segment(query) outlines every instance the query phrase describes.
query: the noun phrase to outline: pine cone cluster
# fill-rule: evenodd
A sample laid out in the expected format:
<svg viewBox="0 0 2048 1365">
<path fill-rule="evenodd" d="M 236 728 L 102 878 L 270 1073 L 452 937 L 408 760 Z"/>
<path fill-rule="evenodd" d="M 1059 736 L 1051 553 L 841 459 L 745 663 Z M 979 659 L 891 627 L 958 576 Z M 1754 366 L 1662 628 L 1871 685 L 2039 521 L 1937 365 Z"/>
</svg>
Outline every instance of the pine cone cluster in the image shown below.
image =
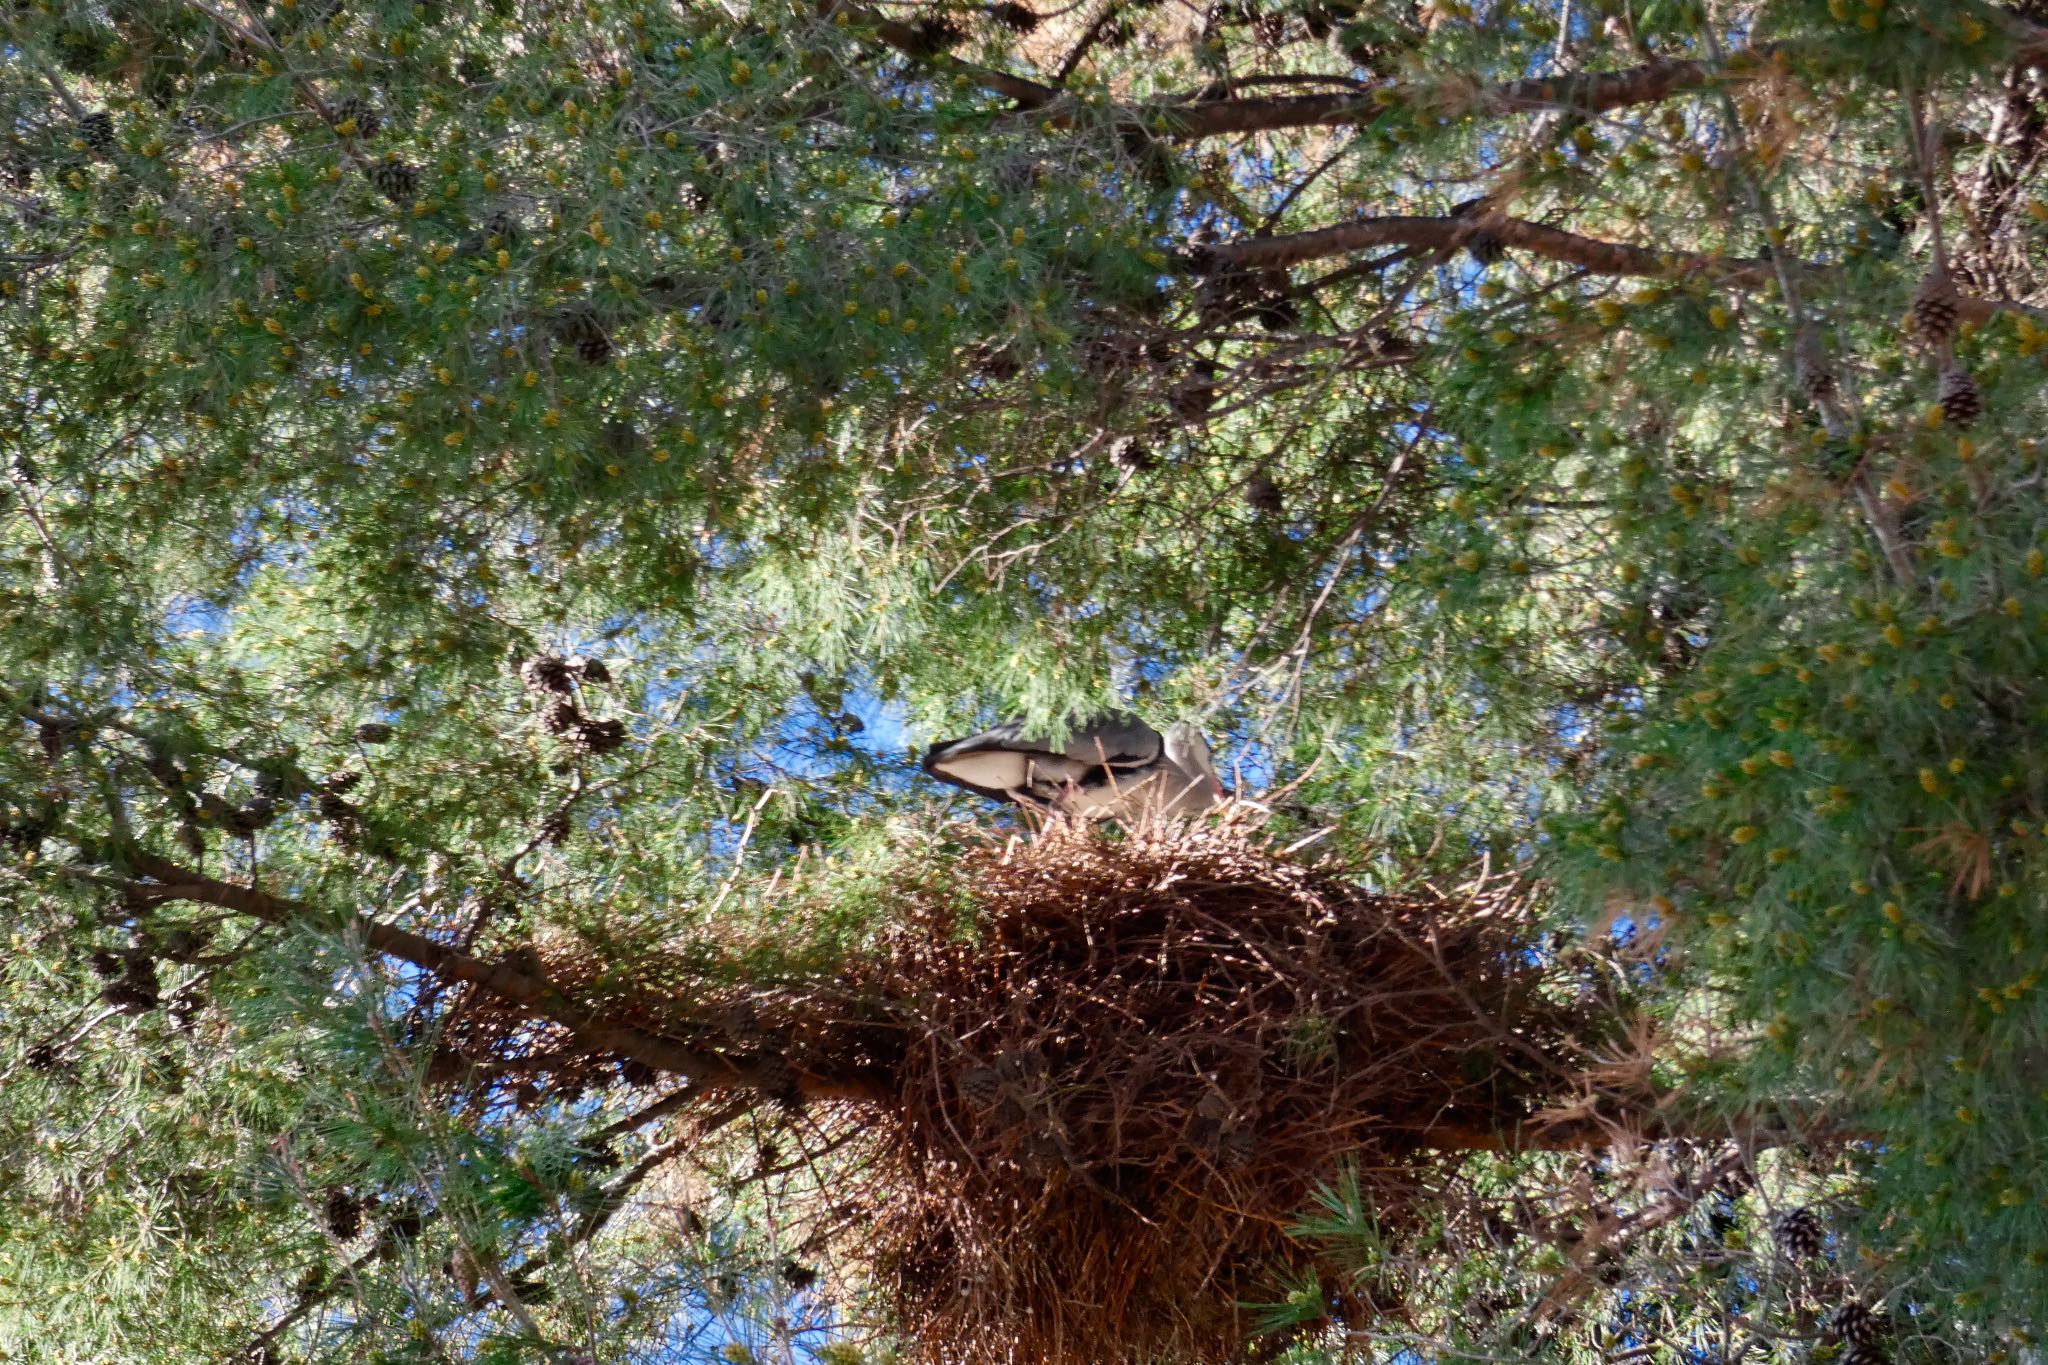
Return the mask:
<svg viewBox="0 0 2048 1365">
<path fill-rule="evenodd" d="M 1830 1324 L 1830 1334 L 1843 1343 L 1844 1348 L 1837 1365 L 1886 1365 L 1888 1358 L 1884 1342 L 1890 1331 L 1889 1317 L 1881 1307 L 1874 1309 L 1856 1300 L 1847 1300 L 1838 1307 Z"/>
<path fill-rule="evenodd" d="M 960 44 L 967 37 L 965 29 L 948 17 L 925 17 L 912 25 L 910 34 L 902 46 L 904 51 L 915 57 L 927 58 L 939 55 Z"/>
<path fill-rule="evenodd" d="M 80 729 L 77 723 L 66 719 L 49 719 L 36 722 L 37 741 L 46 759 L 53 764 L 58 762 L 66 748 Z"/>
<path fill-rule="evenodd" d="M 1945 422 L 1959 429 L 1966 429 L 1974 424 L 1982 411 L 1982 396 L 1973 374 L 1963 366 L 1951 365 L 1940 374 L 1937 400 Z"/>
<path fill-rule="evenodd" d="M 226 812 L 221 819 L 222 827 L 235 836 L 246 838 L 273 824 L 276 816 L 276 802 L 268 796 L 259 795 L 251 800 Z"/>
<path fill-rule="evenodd" d="M 1111 447 L 1111 459 L 1120 467 L 1135 473 L 1145 473 L 1157 468 L 1159 461 L 1149 444 L 1143 438 L 1133 436 L 1118 439 Z"/>
<path fill-rule="evenodd" d="M 1740 1199 L 1755 1187 L 1755 1178 L 1746 1164 L 1738 1164 L 1726 1171 L 1716 1182 L 1715 1192 L 1731 1200 Z"/>
<path fill-rule="evenodd" d="M 595 315 L 584 309 L 576 309 L 557 319 L 554 329 L 558 339 L 574 348 L 579 358 L 589 365 L 600 366 L 609 362 L 615 352 L 614 345 Z"/>
<path fill-rule="evenodd" d="M 1825 1231 L 1819 1219 L 1810 1208 L 1800 1207 L 1781 1214 L 1774 1221 L 1773 1228 L 1776 1244 L 1783 1255 L 1793 1259 L 1808 1259 L 1820 1255 L 1825 1246 Z"/>
<path fill-rule="evenodd" d="M 574 748 L 592 754 L 608 753 L 622 747 L 628 738 L 625 723 L 616 719 L 597 719 L 583 715 L 574 700 L 576 682 L 591 684 L 610 682 L 611 675 L 601 661 L 582 656 L 566 659 L 552 655 L 539 655 L 523 663 L 520 676 L 528 688 L 547 695 L 541 711 L 541 725 L 551 734 L 567 737 Z"/>
<path fill-rule="evenodd" d="M 1819 407 L 1835 397 L 1839 389 L 1836 377 L 1818 333 L 1809 327 L 1801 330 L 1794 347 L 1795 370 L 1802 390 L 1810 401 Z"/>
<path fill-rule="evenodd" d="M 316 800 L 316 808 L 321 818 L 336 824 L 347 824 L 359 819 L 360 809 L 335 792 L 327 791 L 319 794 Z"/>
<path fill-rule="evenodd" d="M 1470 233 L 1465 240 L 1465 249 L 1476 264 L 1487 268 L 1505 258 L 1506 243 L 1494 232 L 1481 228 Z M 1451 208 L 1450 217 L 1470 220 L 1487 211 L 1489 206 L 1488 199 L 1484 196 L 1459 203 Z"/>
<path fill-rule="evenodd" d="M 1873 1347 L 1881 1344 L 1888 1334 L 1890 1325 L 1888 1316 L 1881 1307 L 1874 1309 L 1856 1300 L 1847 1300 L 1838 1307 L 1832 1319 L 1831 1328 L 1835 1335 L 1851 1346 Z"/>
<path fill-rule="evenodd" d="M 15 850 L 31 853 L 38 851 L 49 832 L 48 820 L 32 815 L 15 820 L 0 818 L 0 840 Z"/>
<path fill-rule="evenodd" d="M 356 847 L 362 835 L 361 808 L 345 799 L 344 794 L 357 786 L 362 779 L 361 771 L 346 769 L 331 775 L 323 780 L 315 797 L 315 808 L 319 816 L 333 827 L 333 837 L 345 847 Z"/>
<path fill-rule="evenodd" d="M 1301 319 L 1299 306 L 1290 293 L 1270 292 L 1260 296 L 1252 305 L 1251 316 L 1263 330 L 1276 333 L 1290 331 L 1299 327 Z"/>
<path fill-rule="evenodd" d="M 1205 358 L 1198 358 L 1189 368 L 1188 375 L 1175 385 L 1168 395 L 1169 409 L 1177 419 L 1190 422 L 1205 420 L 1209 412 L 1216 404 L 1218 397 L 1215 382 L 1219 371 L 1215 362 Z"/>
<path fill-rule="evenodd" d="M 1256 511 L 1262 514 L 1274 516 L 1281 515 L 1285 510 L 1285 500 L 1283 491 L 1277 483 L 1268 476 L 1261 474 L 1252 477 L 1246 484 L 1245 495 L 1247 503 Z"/>
<path fill-rule="evenodd" d="M 1956 333 L 1960 309 L 1960 298 L 1950 274 L 1938 267 L 1926 276 L 1914 295 L 1910 308 L 1910 319 L 1913 332 L 1929 346 L 1937 346 L 1952 340 Z"/>
</svg>

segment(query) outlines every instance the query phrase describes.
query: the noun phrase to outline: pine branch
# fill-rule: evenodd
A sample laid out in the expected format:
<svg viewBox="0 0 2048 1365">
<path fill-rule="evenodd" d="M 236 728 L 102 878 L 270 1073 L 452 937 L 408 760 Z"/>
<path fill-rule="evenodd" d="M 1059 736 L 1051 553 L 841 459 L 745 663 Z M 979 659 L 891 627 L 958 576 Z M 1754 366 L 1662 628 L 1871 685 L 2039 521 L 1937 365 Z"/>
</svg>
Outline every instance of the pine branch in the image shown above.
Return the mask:
<svg viewBox="0 0 2048 1365">
<path fill-rule="evenodd" d="M 1567 1267 L 1545 1290 L 1535 1312 L 1539 1321 L 1556 1321 L 1599 1285 L 1599 1269 L 1621 1255 L 1635 1240 L 1689 1213 L 1699 1201 L 1711 1195 L 1723 1180 L 1746 1165 L 1746 1155 L 1739 1145 L 1722 1155 L 1685 1188 L 1670 1191 L 1668 1196 L 1626 1215 L 1610 1213 L 1596 1220 L 1567 1252 Z"/>
<path fill-rule="evenodd" d="M 734 1104 L 684 1134 L 654 1146 L 608 1184 L 574 1227 L 557 1239 L 551 1239 L 547 1250 L 520 1264 L 514 1285 L 530 1302 L 540 1302 L 549 1297 L 549 1290 L 537 1277 L 564 1260 L 603 1231 L 620 1212 L 624 1210 L 633 1191 L 674 1158 L 749 1111 L 751 1106 Z M 478 1312 L 498 1298 L 495 1290 L 485 1289 L 470 1296 L 463 1304 L 464 1312 Z M 692 1219 L 697 1216 L 685 1206 L 683 1211 Z"/>
</svg>

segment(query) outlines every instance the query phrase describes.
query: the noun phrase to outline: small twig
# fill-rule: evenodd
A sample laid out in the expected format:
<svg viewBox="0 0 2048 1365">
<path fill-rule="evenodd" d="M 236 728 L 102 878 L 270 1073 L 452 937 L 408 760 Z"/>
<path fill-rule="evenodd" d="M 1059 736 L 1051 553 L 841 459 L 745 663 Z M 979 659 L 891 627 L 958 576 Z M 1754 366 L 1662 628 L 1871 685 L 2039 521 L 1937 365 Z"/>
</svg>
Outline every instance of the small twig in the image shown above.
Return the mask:
<svg viewBox="0 0 2048 1365">
<path fill-rule="evenodd" d="M 1919 91 L 1908 81 L 1905 89 L 1908 119 L 1917 170 L 1921 183 L 1925 212 L 1929 227 L 1931 248 L 1937 270 L 1946 273 L 1949 267 L 1940 208 L 1941 201 L 1937 193 L 1933 171 L 1933 150 L 1930 143 L 1931 131 L 1925 120 Z"/>
<path fill-rule="evenodd" d="M 74 121 L 83 121 L 89 113 L 71 94 L 58 75 L 42 59 L 31 46 L 26 50 L 29 61 L 51 87 Z M 15 52 L 19 53 L 24 50 L 16 47 Z"/>
<path fill-rule="evenodd" d="M 772 785 L 764 789 L 750 810 L 732 856 L 732 868 L 704 913 L 707 918 L 715 914 L 740 877 L 753 833 L 762 810 L 779 790 Z"/>
</svg>

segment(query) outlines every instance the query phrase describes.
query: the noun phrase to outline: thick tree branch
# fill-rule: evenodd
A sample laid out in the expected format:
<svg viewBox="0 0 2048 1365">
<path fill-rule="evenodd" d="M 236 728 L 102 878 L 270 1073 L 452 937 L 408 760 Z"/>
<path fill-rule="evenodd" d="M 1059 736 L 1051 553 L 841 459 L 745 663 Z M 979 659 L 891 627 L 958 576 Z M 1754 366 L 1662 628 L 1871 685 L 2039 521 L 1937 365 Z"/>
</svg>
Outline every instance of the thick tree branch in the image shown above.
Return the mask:
<svg viewBox="0 0 2048 1365">
<path fill-rule="evenodd" d="M 1525 220 L 1504 217 L 1426 216 L 1371 217 L 1312 231 L 1207 246 L 1189 252 L 1185 258 L 1194 273 L 1209 274 L 1240 270 L 1283 269 L 1303 262 L 1387 246 L 1449 251 L 1462 247 L 1477 231 L 1487 231 L 1511 248 L 1604 275 L 1659 276 L 1705 272 L 1725 284 L 1754 285 L 1767 278 L 1767 263 L 1749 258 L 1718 258 L 1683 252 L 1666 252 L 1588 237 Z"/>
<path fill-rule="evenodd" d="M 1229 100 L 1123 109 L 1122 113 L 1167 136 L 1190 139 L 1286 129 L 1367 123 L 1393 105 L 1445 104 L 1473 114 L 1515 114 L 1567 109 L 1586 115 L 1655 102 L 1705 84 L 1711 72 L 1706 64 L 1692 61 L 1657 61 L 1616 71 L 1516 80 L 1467 92 L 1452 87 L 1387 85 L 1369 94 L 1342 93 Z"/>
<path fill-rule="evenodd" d="M 931 51 L 928 37 L 918 26 L 887 18 L 866 7 L 843 0 L 815 0 L 816 13 L 823 19 L 864 25 L 887 45 L 938 70 L 967 77 L 984 88 L 1016 100 L 1025 109 L 1035 109 L 1054 101 L 1061 93 L 1057 88 L 1017 75 L 988 68 Z"/>
<path fill-rule="evenodd" d="M 658 1035 L 612 1023 L 574 1003 L 543 978 L 456 951 L 418 934 L 360 916 L 355 925 L 367 947 L 423 968 L 445 981 L 469 983 L 568 1029 L 594 1048 L 618 1053 L 659 1069 L 689 1076 L 693 1088 L 718 1089 L 745 1087 L 766 1091 L 774 1089 L 778 1078 L 753 1063 L 690 1047 Z M 312 918 L 313 911 L 303 903 L 209 877 L 137 850 L 125 859 L 130 869 L 154 880 L 166 896 L 219 906 L 273 925 Z M 826 1077 L 797 1074 L 796 1084 L 805 1098 L 874 1101 L 885 1094 L 875 1078 L 858 1075 Z"/>
<path fill-rule="evenodd" d="M 1957 301 L 1959 319 L 1982 326 L 1990 323 L 2003 313 L 2026 317 L 2037 323 L 2048 323 L 2048 309 L 2008 299 L 1989 299 L 1961 294 Z"/>
<path fill-rule="evenodd" d="M 1438 105 L 1472 114 L 1517 114 L 1568 109 L 1587 115 L 1659 101 L 1706 83 L 1712 68 L 1698 61 L 1656 61 L 1612 72 L 1577 73 L 1556 78 L 1525 78 L 1489 86 L 1450 82 L 1416 85 L 1385 84 L 1363 95 L 1354 92 L 1263 98 L 1156 102 L 1108 107 L 1101 116 L 1129 139 L 1145 140 L 1157 136 L 1192 139 L 1286 129 L 1365 124 L 1393 105 Z M 1062 88 L 930 51 L 928 36 L 914 25 L 890 19 L 847 0 L 815 0 L 820 17 L 861 23 L 884 43 L 938 71 L 965 77 L 986 89 L 1015 100 L 1020 109 L 1047 116 L 1056 127 L 1072 127 L 1083 120 L 1078 105 Z M 1114 5 L 1105 11 L 1062 67 L 1058 80 L 1063 82 L 1083 52 L 1116 13 Z M 1760 48 L 1752 56 L 1765 56 L 1776 49 Z"/>
<path fill-rule="evenodd" d="M 1301 233 L 1202 246 L 1183 253 L 1185 268 L 1195 275 L 1286 268 L 1297 264 L 1390 245 L 1425 251 L 1455 251 L 1482 228 L 1508 247 L 1600 275 L 1650 277 L 1699 276 L 1724 287 L 1746 289 L 1763 286 L 1773 279 L 1771 264 L 1764 260 L 1659 250 L 1592 238 L 1525 220 L 1506 218 L 1392 216 L 1367 218 Z M 2011 300 L 1962 296 L 1957 303 L 1962 320 L 1986 326 L 2004 312 L 2048 323 L 2048 309 Z"/>
<path fill-rule="evenodd" d="M 1388 83 L 1364 95 L 1349 93 L 1126 106 L 1115 110 L 1118 119 L 1135 120 L 1160 135 L 1190 139 L 1298 128 L 1365 124 L 1390 107 L 1419 105 L 1467 115 L 1498 115 L 1568 111 L 1585 116 L 1661 102 L 1677 94 L 1705 86 L 1718 75 L 1737 80 L 1757 66 L 1802 53 L 1799 44 L 1764 44 L 1729 56 L 1726 62 L 1659 59 L 1619 70 L 1524 78 L 1486 86 L 1456 79 L 1431 83 Z M 2048 28 L 2015 19 L 2010 28 L 2016 62 L 2029 66 L 2048 65 Z"/>
</svg>

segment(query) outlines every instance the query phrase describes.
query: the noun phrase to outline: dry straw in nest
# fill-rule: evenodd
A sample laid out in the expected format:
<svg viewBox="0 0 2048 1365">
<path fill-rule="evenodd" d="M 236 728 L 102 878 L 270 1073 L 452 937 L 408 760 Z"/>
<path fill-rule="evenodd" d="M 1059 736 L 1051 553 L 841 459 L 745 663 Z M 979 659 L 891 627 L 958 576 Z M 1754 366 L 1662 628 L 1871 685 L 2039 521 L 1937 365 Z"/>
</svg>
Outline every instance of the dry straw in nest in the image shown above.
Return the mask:
<svg viewBox="0 0 2048 1365">
<path fill-rule="evenodd" d="M 1516 1145 L 1538 1109 L 1575 1094 L 1604 1012 L 1574 991 L 1551 990 L 1519 894 L 1503 883 L 1453 894 L 1368 892 L 1342 871 L 1275 852 L 1253 827 L 1229 818 L 1119 832 L 1058 825 L 1028 843 L 975 845 L 952 859 L 906 858 L 889 889 L 897 912 L 880 941 L 827 980 L 789 981 L 745 999 L 688 987 L 682 963 L 550 960 L 550 980 L 644 1030 L 786 1060 L 793 1082 L 815 1095 L 852 1096 L 835 1120 L 864 1126 L 867 1154 L 830 1193 L 869 1211 L 860 1251 L 890 1293 L 910 1348 L 933 1365 L 1106 1365 L 1166 1358 L 1215 1363 L 1244 1357 L 1256 1331 L 1256 1305 L 1318 1278 L 1334 1319 L 1359 1327 L 1387 1308 L 1289 1232 L 1324 1183 L 1352 1170 L 1384 1234 L 1416 1226 L 1448 1159 L 1474 1147 Z M 521 1030 L 482 1001 L 454 1033 L 472 1044 L 574 1050 L 561 1032 Z"/>
</svg>

